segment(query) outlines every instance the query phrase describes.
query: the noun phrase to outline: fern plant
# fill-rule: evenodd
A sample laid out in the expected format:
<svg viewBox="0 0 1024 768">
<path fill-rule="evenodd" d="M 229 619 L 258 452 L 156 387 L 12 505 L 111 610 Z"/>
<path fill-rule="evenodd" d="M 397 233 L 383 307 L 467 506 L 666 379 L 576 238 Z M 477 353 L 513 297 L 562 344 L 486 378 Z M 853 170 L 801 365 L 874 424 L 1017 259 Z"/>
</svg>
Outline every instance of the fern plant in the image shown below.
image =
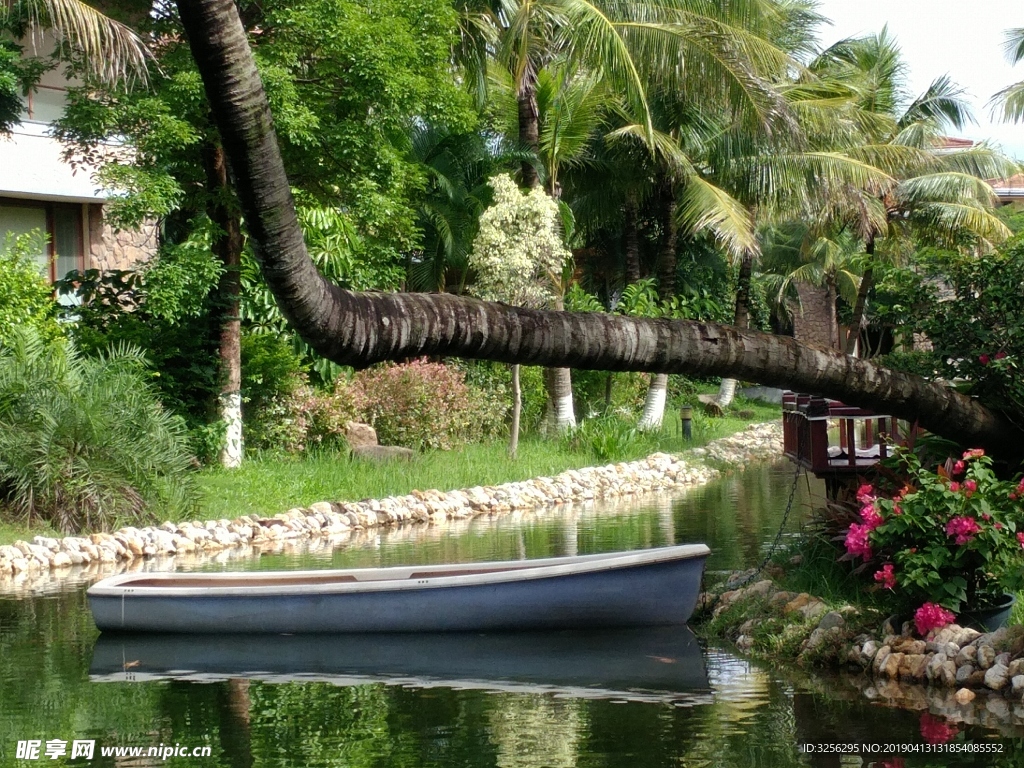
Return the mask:
<svg viewBox="0 0 1024 768">
<path fill-rule="evenodd" d="M 12 332 L 0 348 L 0 511 L 29 524 L 43 519 L 64 533 L 111 529 L 118 525 L 153 518 L 155 513 L 182 512 L 194 506 L 196 496 L 189 473 L 191 457 L 187 452 L 183 424 L 161 406 L 146 378 L 144 357 L 139 350 L 123 345 L 97 357 L 82 356 L 71 341 L 47 341 L 34 329 L 20 329 Z"/>
</svg>

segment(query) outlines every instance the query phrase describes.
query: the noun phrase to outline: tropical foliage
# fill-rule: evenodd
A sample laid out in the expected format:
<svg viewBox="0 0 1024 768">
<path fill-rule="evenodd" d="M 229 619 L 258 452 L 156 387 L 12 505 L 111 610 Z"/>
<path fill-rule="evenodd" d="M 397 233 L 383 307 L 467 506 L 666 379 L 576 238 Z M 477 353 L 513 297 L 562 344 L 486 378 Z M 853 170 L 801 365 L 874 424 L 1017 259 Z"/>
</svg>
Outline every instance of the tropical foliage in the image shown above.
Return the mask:
<svg viewBox="0 0 1024 768">
<path fill-rule="evenodd" d="M 185 444 L 183 424 L 160 405 L 146 377 L 144 358 L 139 350 L 124 346 L 97 356 L 83 356 L 71 341 L 46 341 L 34 329 L 15 330 L 0 347 L 0 505 L 14 518 L 43 521 L 66 533 L 103 530 L 143 519 L 155 520 L 155 513 L 187 509 L 195 501 L 188 474 L 191 458 Z"/>
</svg>

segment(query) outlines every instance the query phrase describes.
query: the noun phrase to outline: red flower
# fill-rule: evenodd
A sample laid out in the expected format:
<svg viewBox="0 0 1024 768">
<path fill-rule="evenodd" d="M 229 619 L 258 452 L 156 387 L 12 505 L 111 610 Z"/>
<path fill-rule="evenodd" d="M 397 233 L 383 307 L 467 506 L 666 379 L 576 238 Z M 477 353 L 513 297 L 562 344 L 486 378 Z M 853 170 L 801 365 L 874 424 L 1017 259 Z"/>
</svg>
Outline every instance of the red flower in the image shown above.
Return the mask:
<svg viewBox="0 0 1024 768">
<path fill-rule="evenodd" d="M 963 460 L 959 460 L 954 463 L 953 469 L 953 474 L 959 475 L 963 473 L 965 469 L 965 464 Z"/>
<path fill-rule="evenodd" d="M 914 617 L 915 625 L 919 634 L 923 636 L 927 634 L 930 630 L 943 627 L 953 622 L 956 617 L 952 612 L 935 603 L 925 603 L 915 612 Z"/>
<path fill-rule="evenodd" d="M 962 458 L 965 460 L 983 457 L 985 453 L 984 449 L 978 448 L 974 448 L 968 450 L 964 452 Z"/>
<path fill-rule="evenodd" d="M 997 522 L 992 526 L 997 530 L 1002 530 L 1004 526 L 1001 522 Z"/>
<path fill-rule="evenodd" d="M 971 479 L 964 482 L 963 487 L 965 488 L 966 494 L 968 498 L 977 490 L 977 484 L 975 480 Z"/>
<path fill-rule="evenodd" d="M 989 355 L 985 354 L 981 354 L 978 359 L 982 365 L 988 365 L 990 361 Z"/>
<path fill-rule="evenodd" d="M 949 490 L 953 492 L 957 492 L 961 489 L 960 483 L 954 481 L 950 483 L 950 485 Z"/>
<path fill-rule="evenodd" d="M 927 742 L 931 744 L 946 743 L 956 736 L 958 732 L 958 728 L 942 719 L 925 712 L 922 715 L 920 721 L 920 730 L 922 738 Z"/>
<path fill-rule="evenodd" d="M 1024 532 L 1018 532 L 1016 535 L 1017 540 L 1018 540 L 1022 547 L 1023 549 L 1024 547 Z"/>
<path fill-rule="evenodd" d="M 946 526 L 946 531 L 947 535 L 956 537 L 956 545 L 962 545 L 969 543 L 981 529 L 974 517 L 960 516 L 951 519 Z"/>
<path fill-rule="evenodd" d="M 893 514 L 897 516 L 902 515 L 903 511 L 901 507 L 898 503 L 893 503 Z"/>
<path fill-rule="evenodd" d="M 998 351 L 994 356 L 994 360 L 999 360 L 1004 359 L 1007 355 L 1008 354 L 1004 351 Z"/>
<path fill-rule="evenodd" d="M 882 584 L 884 588 L 892 590 L 896 585 L 896 579 L 894 573 L 894 567 L 892 563 L 887 563 L 878 571 L 874 575 L 874 580 Z"/>
</svg>

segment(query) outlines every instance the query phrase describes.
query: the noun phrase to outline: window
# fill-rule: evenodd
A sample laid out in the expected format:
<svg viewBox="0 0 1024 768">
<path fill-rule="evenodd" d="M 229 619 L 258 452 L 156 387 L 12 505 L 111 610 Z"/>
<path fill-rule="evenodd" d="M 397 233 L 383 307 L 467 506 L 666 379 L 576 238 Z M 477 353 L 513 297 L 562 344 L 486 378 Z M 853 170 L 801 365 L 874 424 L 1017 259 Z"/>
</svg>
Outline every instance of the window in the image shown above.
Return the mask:
<svg viewBox="0 0 1024 768">
<path fill-rule="evenodd" d="M 48 235 L 48 241 L 39 253 L 32 254 L 39 264 L 41 273 L 52 282 L 63 277 L 70 271 L 85 269 L 84 241 L 81 204 L 42 203 L 0 199 L 0 243 L 9 234 L 19 235 L 38 230 Z"/>
</svg>

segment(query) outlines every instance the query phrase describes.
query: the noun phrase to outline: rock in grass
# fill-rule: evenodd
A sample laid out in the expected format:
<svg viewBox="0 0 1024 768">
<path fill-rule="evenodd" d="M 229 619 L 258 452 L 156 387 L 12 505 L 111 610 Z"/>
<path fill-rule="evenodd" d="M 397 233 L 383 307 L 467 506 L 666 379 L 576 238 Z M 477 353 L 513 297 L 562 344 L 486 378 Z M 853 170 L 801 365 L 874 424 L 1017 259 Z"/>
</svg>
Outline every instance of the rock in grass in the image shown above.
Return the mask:
<svg viewBox="0 0 1024 768">
<path fill-rule="evenodd" d="M 411 461 L 415 454 L 411 449 L 395 446 L 366 445 L 367 446 L 352 447 L 352 457 L 358 459 L 375 462 L 383 462 L 399 460 Z"/>
</svg>

